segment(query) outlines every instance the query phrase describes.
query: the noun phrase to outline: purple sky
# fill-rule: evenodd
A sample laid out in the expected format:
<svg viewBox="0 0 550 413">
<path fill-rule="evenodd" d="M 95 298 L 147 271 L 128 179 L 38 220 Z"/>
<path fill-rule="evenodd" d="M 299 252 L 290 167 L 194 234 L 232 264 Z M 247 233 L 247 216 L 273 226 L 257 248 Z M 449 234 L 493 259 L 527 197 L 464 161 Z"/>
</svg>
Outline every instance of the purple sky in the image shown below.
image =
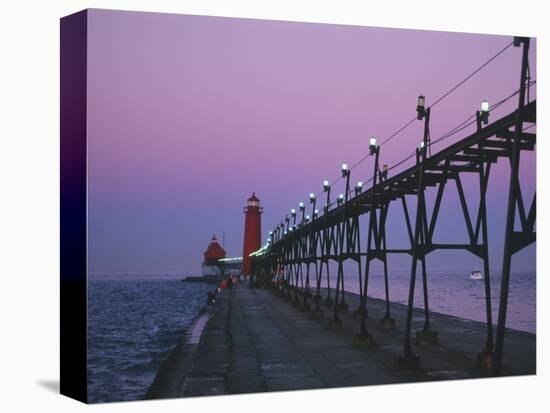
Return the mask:
<svg viewBox="0 0 550 413">
<path fill-rule="evenodd" d="M 226 249 L 230 255 L 242 255 L 243 205 L 254 190 L 264 206 L 263 229 L 264 234 L 312 191 L 319 192 L 323 179 L 335 179 L 342 162 L 354 163 L 368 151 L 368 139 L 372 134 L 383 140 L 415 115 L 417 95 L 425 94 L 428 105 L 511 41 L 510 37 L 179 15 L 91 10 L 89 14 L 88 64 L 89 68 L 88 102 L 89 218 L 89 262 L 91 271 L 169 271 L 196 272 L 212 234 L 226 232 Z M 432 113 L 431 133 L 433 140 L 468 117 L 484 98 L 494 103 L 519 88 L 520 48 L 512 48 L 435 108 Z M 491 212 L 491 257 L 496 268 L 501 265 L 502 233 L 506 203 L 501 188 L 508 186 L 509 170 L 503 161 L 493 172 L 488 205 Z M 442 210 L 436 241 L 458 240 L 465 232 L 455 193 L 451 190 Z M 381 149 L 381 162 L 392 164 L 411 152 L 421 139 L 423 126 L 419 121 Z M 477 261 L 465 253 L 435 253 L 428 258 L 431 265 L 441 268 Z M 528 185 L 524 196 L 530 203 L 535 181 L 535 155 L 522 157 L 522 177 Z M 405 239 L 397 207 L 388 234 L 389 245 L 402 246 Z M 530 247 L 513 261 L 518 267 L 534 269 L 534 247 Z M 352 171 L 352 181 L 369 179 L 372 169 L 371 158 Z M 491 115 L 493 120 L 509 112 L 512 106 L 505 105 Z M 531 74 L 536 79 L 534 46 L 532 41 Z M 467 191 L 477 193 L 478 189 L 467 183 Z"/>
</svg>

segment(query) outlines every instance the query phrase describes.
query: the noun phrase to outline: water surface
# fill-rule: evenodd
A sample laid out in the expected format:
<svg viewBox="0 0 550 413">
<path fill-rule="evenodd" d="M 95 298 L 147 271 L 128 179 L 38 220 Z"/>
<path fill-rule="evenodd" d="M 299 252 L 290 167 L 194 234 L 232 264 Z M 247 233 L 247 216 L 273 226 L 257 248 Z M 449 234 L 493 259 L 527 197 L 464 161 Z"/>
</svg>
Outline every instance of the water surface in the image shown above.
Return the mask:
<svg viewBox="0 0 550 413">
<path fill-rule="evenodd" d="M 88 394 L 90 402 L 102 402 L 140 399 L 145 393 L 152 382 L 160 365 L 199 313 L 206 303 L 207 292 L 215 288 L 201 283 L 185 283 L 180 281 L 180 277 L 170 275 L 162 276 L 130 276 L 126 275 L 108 276 L 91 276 L 88 285 L 88 313 L 89 317 L 88 332 Z"/>
</svg>

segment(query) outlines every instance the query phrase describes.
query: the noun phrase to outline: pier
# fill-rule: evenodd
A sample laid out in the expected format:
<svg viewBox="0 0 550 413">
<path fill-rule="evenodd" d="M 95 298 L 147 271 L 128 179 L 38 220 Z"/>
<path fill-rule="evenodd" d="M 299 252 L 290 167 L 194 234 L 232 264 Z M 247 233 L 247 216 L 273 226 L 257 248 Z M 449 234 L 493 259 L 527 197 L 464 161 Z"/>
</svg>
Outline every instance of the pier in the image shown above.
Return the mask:
<svg viewBox="0 0 550 413">
<path fill-rule="evenodd" d="M 423 290 L 424 324 L 415 337 L 437 344 L 441 333 L 434 327 L 429 306 L 429 268 L 427 257 L 435 251 L 453 250 L 471 254 L 479 259 L 482 264 L 486 307 L 485 342 L 478 349 L 479 368 L 491 370 L 494 376 L 501 375 L 504 362 L 506 323 L 511 270 L 513 256 L 536 241 L 536 190 L 530 200 L 525 199 L 525 189 L 520 178 L 520 161 L 522 153 L 536 150 L 536 131 L 536 100 L 530 100 L 530 89 L 536 82 L 530 79 L 528 38 L 516 37 L 509 44 L 462 81 L 427 107 L 425 96 L 418 96 L 417 116 L 380 144 L 374 136 L 370 140 L 368 153 L 354 165 L 342 164 L 340 177 L 332 182 L 324 180 L 322 192 L 309 194 L 309 206 L 302 201 L 271 230 L 267 244 L 252 254 L 252 273 L 257 277 L 276 277 L 282 284 L 287 298 L 300 301 L 305 309 L 321 314 L 321 287 L 326 286 L 330 295 L 330 264 L 337 266 L 331 297 L 327 297 L 332 307 L 326 316 L 331 329 L 342 329 L 346 325 L 340 314 L 349 309 L 344 282 L 344 263 L 349 262 L 357 266 L 360 301 L 353 311 L 361 319 L 353 340 L 357 345 L 370 346 L 378 340 L 365 322 L 371 306 L 368 289 L 372 261 L 377 260 L 383 264 L 387 306 L 381 321 L 389 328 L 397 324 L 390 305 L 388 262 L 392 254 L 405 254 L 411 256 L 410 279 L 406 316 L 403 321 L 402 347 L 395 360 L 397 368 L 404 371 L 421 369 L 422 357 L 413 351 L 411 343 L 415 334 L 413 330 L 414 295 L 417 284 Z M 430 133 L 430 119 L 433 107 L 510 47 L 522 48 L 518 90 L 493 105 L 483 99 L 480 109 L 456 127 L 433 140 Z M 491 211 L 487 211 L 486 203 L 492 166 L 498 163 L 509 166 L 510 177 L 506 192 L 507 201 L 504 227 L 502 272 L 497 320 L 493 323 L 488 228 Z M 415 151 L 409 156 L 391 166 L 379 166 L 380 147 L 416 121 L 423 122 L 423 137 Z M 451 243 L 437 241 L 436 230 L 441 226 L 439 217 L 443 196 L 455 187 L 460 209 L 456 217 L 457 225 L 462 222 L 465 234 L 462 241 Z M 401 211 L 404 223 L 402 230 L 409 243 L 405 248 L 388 245 L 386 230 L 390 209 Z M 372 176 L 366 184 L 360 181 L 353 187 L 350 183 L 352 169 L 365 159 L 372 159 Z M 489 119 L 491 111 L 510 99 L 517 99 L 516 109 L 497 120 Z M 435 152 L 434 146 L 461 132 L 469 126 L 475 126 L 475 131 Z M 467 176 L 474 177 L 477 183 L 471 192 L 465 191 L 463 183 Z M 334 184 L 342 181 L 343 193 L 330 197 Z M 408 162 L 413 164 L 399 172 L 399 168 Z"/>
<path fill-rule="evenodd" d="M 528 201 L 519 175 L 521 154 L 536 149 L 536 99 L 531 100 L 529 90 L 537 82 L 530 79 L 528 38 L 516 38 L 480 67 L 477 72 L 512 46 L 522 49 L 519 89 L 492 105 L 482 100 L 481 108 L 452 130 L 435 139 L 430 135 L 430 118 L 433 107 L 474 75 L 476 71 L 428 107 L 424 96 L 418 96 L 417 116 L 380 144 L 374 136 L 369 140 L 369 152 L 360 161 L 372 159 L 372 177 L 365 183 L 350 184 L 351 171 L 356 165 L 342 164 L 340 177 L 332 182 L 324 180 L 322 192 L 309 194 L 309 206 L 302 201 L 270 231 L 267 243 L 249 254 L 246 248 L 242 258 L 244 275 L 252 277 L 258 288 L 249 288 L 243 282 L 220 292 L 201 320 L 203 327 L 199 340 L 184 339 L 165 362 L 146 398 L 193 396 L 334 387 L 536 374 L 536 335 L 508 329 L 506 323 L 512 259 L 515 254 L 536 242 L 536 191 Z M 430 311 L 428 255 L 439 250 L 457 250 L 477 257 L 481 262 L 484 293 L 485 323 Z M 493 320 L 489 250 L 487 196 L 492 166 L 498 163 L 509 166 L 510 180 L 505 189 L 507 201 L 503 240 L 503 258 L 497 319 Z M 380 147 L 416 121 L 423 122 L 423 139 L 411 155 L 391 166 L 379 166 Z M 465 239 L 454 243 L 438 242 L 436 232 L 442 197 L 455 187 L 460 208 L 455 222 L 464 224 Z M 393 253 L 410 256 L 410 277 L 407 305 L 390 302 L 388 262 Z M 408 243 L 405 247 L 388 245 L 386 234 L 390 207 L 401 212 L 405 223 L 401 229 Z M 386 298 L 376 299 L 369 296 L 369 279 L 374 259 L 382 263 Z M 359 295 L 345 289 L 344 265 L 347 261 L 357 268 Z M 489 119 L 491 111 L 511 99 L 518 100 L 514 110 L 498 119 Z M 246 212 L 255 212 L 254 233 L 259 235 L 261 207 L 254 194 L 248 201 Z M 470 126 L 474 131 L 446 145 L 440 144 Z M 414 302 L 416 287 L 422 290 L 422 310 Z M 463 184 L 467 176 L 474 177 L 475 184 L 465 191 Z M 340 181 L 344 192 L 335 197 L 331 192 Z"/>
<path fill-rule="evenodd" d="M 165 362 L 146 398 L 158 398 L 230 394 L 381 384 L 488 377 L 492 372 L 478 368 L 477 352 L 485 341 L 486 328 L 483 323 L 432 312 L 431 324 L 439 333 L 439 342 L 435 344 L 413 344 L 414 351 L 422 357 L 422 369 L 405 372 L 396 369 L 395 356 L 401 348 L 407 309 L 404 305 L 391 303 L 391 310 L 396 322 L 395 329 L 385 330 L 379 321 L 387 310 L 384 300 L 369 298 L 369 315 L 367 326 L 376 336 L 376 344 L 363 348 L 353 346 L 352 341 L 361 321 L 351 312 L 341 312 L 345 327 L 339 330 L 330 330 L 325 320 L 317 319 L 273 289 L 248 288 L 243 282 L 233 288 L 221 291 L 216 300 L 198 320 L 196 324 L 207 322 L 198 339 L 190 333 Z M 527 375 L 536 373 L 536 340 L 533 334 L 507 329 L 505 341 L 510 353 L 502 367 L 501 375 Z M 413 325 L 421 327 L 424 321 L 423 310 L 413 309 Z M 359 295 L 347 293 L 346 298 L 351 306 L 358 306 Z"/>
</svg>

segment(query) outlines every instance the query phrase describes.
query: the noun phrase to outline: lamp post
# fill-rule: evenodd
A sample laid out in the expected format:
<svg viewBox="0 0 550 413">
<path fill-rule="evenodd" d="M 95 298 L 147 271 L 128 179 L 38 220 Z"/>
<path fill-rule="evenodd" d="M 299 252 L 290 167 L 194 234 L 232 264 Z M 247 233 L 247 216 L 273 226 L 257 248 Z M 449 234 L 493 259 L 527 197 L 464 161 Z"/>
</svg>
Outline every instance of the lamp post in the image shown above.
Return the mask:
<svg viewBox="0 0 550 413">
<path fill-rule="evenodd" d="M 425 224 L 424 217 L 426 213 L 425 206 L 424 191 L 425 187 L 423 182 L 427 150 L 429 146 L 429 130 L 430 108 L 426 108 L 424 115 L 424 133 L 422 142 L 416 152 L 418 172 L 417 175 L 417 199 L 415 225 L 413 241 L 411 248 L 412 262 L 407 309 L 404 337 L 404 345 L 403 354 L 396 359 L 401 369 L 417 369 L 419 366 L 419 356 L 413 353 L 410 341 L 415 285 L 418 260 L 422 262 L 424 296 L 424 306 L 425 322 L 423 332 L 426 337 L 431 336 L 436 337 L 436 333 L 429 330 L 429 312 L 427 294 L 427 279 L 425 267 L 424 245 L 426 241 L 423 229 Z"/>
<path fill-rule="evenodd" d="M 345 195 L 344 202 L 345 200 L 346 204 L 349 199 L 350 190 L 349 186 L 350 176 L 350 170 L 347 164 L 348 163 L 343 163 L 341 168 L 342 176 L 342 177 L 346 178 Z"/>
<path fill-rule="evenodd" d="M 376 137 L 372 136 L 369 140 L 369 148 L 370 154 L 371 156 L 375 154 L 378 147 Z"/>
<path fill-rule="evenodd" d="M 286 226 L 284 232 L 285 241 L 284 245 L 285 251 L 285 258 L 287 270 L 286 269 L 285 281 L 283 286 L 286 298 L 288 299 L 290 296 L 290 281 L 291 277 L 292 267 L 290 263 L 288 263 L 289 255 L 289 247 L 290 225 L 290 218 L 287 213 L 285 216 L 285 220 Z"/>
<path fill-rule="evenodd" d="M 309 277 L 310 273 L 311 257 L 308 255 L 311 254 L 311 245 L 309 249 L 305 248 L 306 252 L 306 277 L 304 289 L 303 294 L 303 306 L 304 310 L 309 310 L 309 305 L 307 299 L 311 296 L 310 289 L 310 282 Z M 314 210 L 316 197 L 314 193 L 309 193 L 309 200 L 313 205 Z M 305 224 L 309 223 L 311 218 L 310 215 L 305 215 Z M 303 203 L 299 203 L 304 217 L 305 211 L 305 206 Z M 312 243 L 314 235 L 308 234 L 309 243 Z"/>
<path fill-rule="evenodd" d="M 422 120 L 426 114 L 425 103 L 425 98 L 423 95 L 419 95 L 421 96 L 418 96 L 417 107 L 417 118 L 418 120 Z"/>
<path fill-rule="evenodd" d="M 303 202 L 300 202 L 299 205 L 299 209 L 302 213 L 301 221 L 302 223 L 304 222 L 305 214 L 305 206 Z"/>
<path fill-rule="evenodd" d="M 323 180 L 323 190 L 326 194 L 326 202 L 324 208 L 324 212 L 326 216 L 330 208 L 331 204 L 331 188 L 330 184 L 328 180 Z M 326 305 L 332 305 L 333 301 L 331 297 L 330 278 L 330 269 L 329 265 L 328 260 L 324 261 L 321 261 L 326 263 L 327 281 L 327 297 L 324 301 Z M 324 238 L 328 239 L 330 236 L 328 229 L 324 231 Z M 328 251 L 322 250 L 323 255 Z M 326 240 L 324 244 L 329 244 Z M 322 266 L 320 270 L 322 272 Z"/>
<path fill-rule="evenodd" d="M 481 110 L 476 112 L 476 118 L 478 131 L 482 128 L 482 124 L 487 125 L 488 123 L 490 111 L 490 106 L 488 101 L 484 99 L 481 103 Z"/>
<path fill-rule="evenodd" d="M 375 174 L 373 176 L 373 187 L 376 183 L 376 171 L 378 171 L 379 167 L 378 162 L 379 164 L 379 151 L 380 147 L 377 143 L 376 136 L 375 138 L 374 136 L 370 138 L 369 144 L 369 148 L 371 156 L 375 156 L 375 160 L 374 167 Z"/>
<path fill-rule="evenodd" d="M 312 222 L 314 221 L 317 215 L 316 212 L 316 196 L 313 192 L 309 194 L 309 198 L 310 202 L 312 205 L 312 214 L 311 214 L 313 218 Z"/>
<path fill-rule="evenodd" d="M 481 103 L 481 111 L 483 123 L 486 125 L 488 124 L 489 109 L 490 109 L 489 103 L 488 101 L 484 99 Z"/>
<path fill-rule="evenodd" d="M 419 232 L 414 246 L 413 259 L 415 263 L 420 260 L 421 264 L 423 287 L 424 308 L 425 322 L 423 328 L 420 333 L 423 336 L 427 337 L 427 340 L 436 340 L 436 333 L 430 329 L 430 321 L 427 282 L 427 275 L 424 251 L 422 247 L 428 240 L 424 231 L 426 213 L 425 208 L 424 186 L 423 185 L 425 166 L 425 162 L 429 149 L 429 129 L 430 111 L 428 107 L 426 112 L 423 139 L 417 152 L 417 158 L 419 161 L 419 182 L 417 194 L 417 214 L 416 218 L 419 228 L 414 230 Z M 415 283 L 416 273 L 416 264 L 413 264 L 415 274 L 411 278 L 411 283 Z M 406 331 L 406 337 L 410 337 L 410 330 L 407 335 Z M 417 331 L 417 341 L 419 333 Z"/>
<path fill-rule="evenodd" d="M 291 284 L 294 277 L 294 272 L 295 272 L 293 259 L 291 255 L 290 271 L 289 272 L 288 278 L 287 295 L 287 299 L 291 300 L 291 289 L 293 288 L 292 284 Z M 293 234 L 295 227 L 295 225 L 290 226 L 290 222 L 289 225 L 288 232 L 290 240 L 289 245 L 289 250 L 292 245 L 291 243 L 293 238 Z M 291 215 L 293 218 L 295 223 L 296 217 L 296 213 L 294 209 L 292 209 L 291 211 Z M 290 250 L 290 255 L 291 253 L 292 255 L 292 250 Z"/>
<path fill-rule="evenodd" d="M 345 194 L 339 194 L 337 201 L 338 206 L 342 206 L 342 219 L 337 231 L 339 249 L 338 268 L 338 272 L 336 284 L 334 308 L 333 319 L 329 321 L 329 328 L 341 329 L 343 325 L 342 321 L 339 317 L 338 310 L 347 311 L 348 307 L 345 301 L 345 295 L 344 274 L 343 265 L 344 245 L 344 240 L 348 230 L 348 222 L 346 212 L 346 206 L 348 202 L 350 193 L 350 188 L 349 184 L 350 180 L 350 170 L 347 163 L 342 163 L 341 169 L 342 177 L 346 178 L 345 187 Z M 339 294 L 341 294 L 341 303 L 339 303 Z M 349 249 L 347 242 L 345 247 Z M 340 231 L 340 224 L 342 228 Z"/>
<path fill-rule="evenodd" d="M 301 268 L 301 262 L 297 262 L 296 265 L 297 266 L 295 276 L 294 302 L 297 303 L 298 301 L 298 280 L 301 279 L 302 275 Z M 294 233 L 298 229 L 298 225 L 296 223 L 296 211 L 297 210 L 293 209 L 291 211 L 293 215 L 294 219 L 293 227 L 293 231 Z M 303 202 L 299 202 L 299 209 L 302 213 L 302 216 L 300 225 L 303 224 L 304 218 L 304 206 Z"/>
<path fill-rule="evenodd" d="M 428 147 L 429 145 L 429 129 L 430 111 L 430 107 L 426 108 L 425 105 L 426 99 L 425 101 L 425 96 L 421 95 L 418 97 L 417 108 L 417 120 L 425 120 L 424 127 L 424 145 Z"/>
<path fill-rule="evenodd" d="M 373 173 L 371 194 L 370 198 L 369 227 L 367 241 L 367 246 L 366 263 L 360 306 L 361 304 L 361 311 L 360 330 L 356 338 L 359 342 L 369 345 L 372 341 L 372 338 L 366 327 L 367 308 L 366 307 L 370 266 L 370 253 L 372 240 L 372 236 L 376 220 L 375 193 L 375 188 L 377 184 L 377 175 L 379 167 L 379 151 L 380 147 L 377 144 L 376 138 L 372 137 L 369 144 L 370 154 L 375 157 Z"/>
<path fill-rule="evenodd" d="M 309 194 L 309 200 L 312 205 L 312 212 L 311 214 L 312 218 L 312 222 L 314 221 L 317 215 L 316 214 L 316 196 L 313 192 Z"/>
<path fill-rule="evenodd" d="M 316 304 L 316 311 L 319 311 L 320 292 L 319 277 L 319 268 L 317 264 L 317 241 L 318 237 L 315 232 L 315 228 L 311 228 L 310 245 L 309 253 L 313 255 L 308 258 L 313 259 L 315 267 L 315 274 L 317 286 L 317 292 L 314 297 Z M 311 219 L 312 227 L 318 215 L 318 211 L 316 208 L 316 195 L 312 191 L 309 195 L 309 200 L 312 206 Z M 308 293 L 304 297 L 304 306 L 307 307 L 307 300 L 308 296 L 311 296 L 309 278 L 309 262 L 308 265 L 307 283 Z M 310 216 L 308 214 L 308 222 Z"/>
<path fill-rule="evenodd" d="M 509 286 L 512 256 L 515 252 L 516 238 L 514 237 L 516 217 L 516 209 L 518 204 L 519 188 L 517 181 L 520 163 L 520 140 L 522 133 L 524 120 L 522 115 L 526 102 L 526 92 L 528 97 L 527 82 L 529 78 L 529 53 L 530 39 L 527 37 L 514 37 L 513 43 L 515 47 L 520 47 L 523 43 L 520 85 L 513 136 L 511 152 L 511 172 L 510 176 L 504 242 L 502 273 L 497 326 L 495 339 L 494 374 L 498 376 L 501 372 L 508 303 Z"/>
<path fill-rule="evenodd" d="M 331 187 L 328 180 L 324 180 L 323 183 L 323 189 L 326 194 L 326 203 L 324 209 L 325 214 L 327 213 L 330 207 L 330 201 Z"/>
<path fill-rule="evenodd" d="M 358 181 L 355 187 L 355 194 L 356 196 L 362 193 L 363 183 L 362 181 Z"/>
<path fill-rule="evenodd" d="M 346 179 L 345 186 L 345 194 L 343 198 L 341 193 L 339 197 L 343 204 L 342 213 L 343 220 L 342 221 L 343 228 L 342 235 L 349 230 L 349 223 L 347 219 L 347 213 L 346 209 L 351 194 L 350 187 L 350 170 L 347 163 L 343 163 L 341 168 L 342 176 Z M 342 287 L 341 296 L 342 301 L 340 306 L 343 311 L 347 311 L 348 307 L 345 301 L 345 292 L 343 266 L 343 262 L 340 262 L 339 264 L 341 268 L 341 289 Z M 341 240 L 341 253 L 343 253 L 343 240 Z M 349 246 L 346 242 L 346 247 L 349 251 Z"/>
<path fill-rule="evenodd" d="M 304 259 L 303 252 L 303 248 L 304 232 L 302 228 L 300 232 L 299 245 L 298 243 L 300 251 L 299 254 L 299 278 L 301 286 L 301 293 L 305 295 L 305 287 L 304 283 L 303 274 L 302 262 Z M 298 226 L 299 229 L 306 225 L 305 206 L 303 202 L 299 202 L 299 208 L 302 213 L 301 218 L 300 224 Z M 298 288 L 298 277 L 297 275 L 296 283 Z M 298 297 L 296 296 L 296 300 L 298 301 Z M 297 287 L 297 293 L 299 292 Z"/>
</svg>

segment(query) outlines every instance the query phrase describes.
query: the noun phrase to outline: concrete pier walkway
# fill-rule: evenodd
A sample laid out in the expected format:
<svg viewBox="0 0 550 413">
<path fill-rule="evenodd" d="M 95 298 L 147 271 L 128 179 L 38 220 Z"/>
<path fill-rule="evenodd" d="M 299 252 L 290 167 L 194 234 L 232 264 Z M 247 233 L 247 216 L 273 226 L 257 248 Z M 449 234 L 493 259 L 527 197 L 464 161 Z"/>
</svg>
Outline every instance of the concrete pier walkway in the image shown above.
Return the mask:
<svg viewBox="0 0 550 413">
<path fill-rule="evenodd" d="M 382 330 L 379 321 L 384 316 L 385 305 L 382 300 L 368 298 L 369 313 L 368 328 L 375 341 L 376 346 L 360 349 L 352 347 L 352 336 L 359 331 L 359 320 L 353 317 L 352 312 L 340 313 L 344 328 L 339 331 L 330 331 L 327 324 L 333 308 L 322 306 L 325 316 L 323 320 L 313 320 L 310 312 L 304 311 L 270 291 L 262 289 L 250 289 L 241 284 L 232 289 L 222 291 L 209 310 L 210 318 L 198 342 L 179 346 L 165 363 L 148 394 L 150 398 L 194 396 L 366 385 L 452 379 L 487 377 L 491 373 L 477 368 L 477 354 L 485 344 L 485 327 L 483 323 L 435 313 L 431 317 L 432 329 L 439 333 L 439 344 L 413 345 L 414 352 L 420 356 L 421 371 L 403 374 L 395 369 L 395 356 L 402 352 L 406 306 L 394 303 L 391 307 L 392 316 L 397 323 L 393 330 Z M 508 329 L 506 334 L 503 375 L 536 374 L 536 335 Z M 413 317 L 413 342 L 415 330 L 422 328 L 424 319 L 422 310 L 415 310 Z M 348 308 L 355 309 L 359 304 L 359 296 L 347 293 Z"/>
</svg>

